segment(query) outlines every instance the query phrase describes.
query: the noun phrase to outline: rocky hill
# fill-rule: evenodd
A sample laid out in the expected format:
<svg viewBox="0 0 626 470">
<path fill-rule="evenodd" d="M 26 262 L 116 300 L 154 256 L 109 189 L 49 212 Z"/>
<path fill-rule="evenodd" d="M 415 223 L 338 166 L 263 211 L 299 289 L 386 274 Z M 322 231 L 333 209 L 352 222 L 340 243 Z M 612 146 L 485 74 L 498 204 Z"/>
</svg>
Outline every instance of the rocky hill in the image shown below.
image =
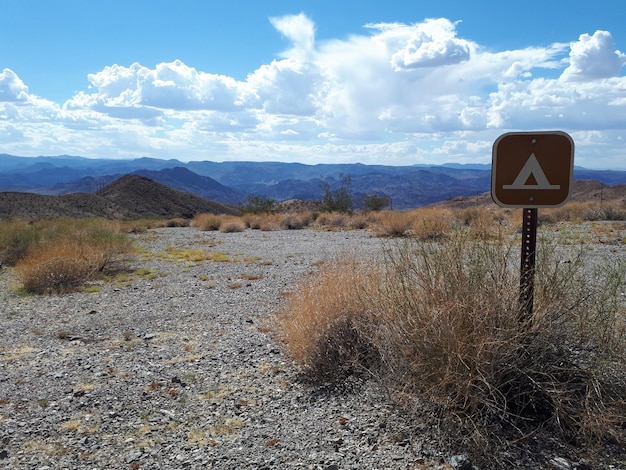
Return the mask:
<svg viewBox="0 0 626 470">
<path fill-rule="evenodd" d="M 595 201 L 599 204 L 605 201 L 621 201 L 626 205 L 626 184 L 620 184 L 612 186 L 593 180 L 585 180 L 581 181 L 574 181 L 570 201 L 577 201 L 582 202 Z M 430 205 L 435 206 L 455 208 L 480 207 L 496 204 L 492 200 L 490 192 L 486 192 L 471 196 L 459 196 L 435 203 Z"/>
<path fill-rule="evenodd" d="M 114 219 L 135 219 L 145 217 L 173 218 L 178 217 L 190 218 L 199 213 L 233 214 L 238 211 L 232 206 L 223 204 L 189 193 L 172 189 L 143 176 L 135 175 L 126 175 L 93 194 L 77 193 L 55 196 L 16 192 L 0 192 L 0 219 L 36 219 L 66 217 L 102 217 Z"/>
</svg>

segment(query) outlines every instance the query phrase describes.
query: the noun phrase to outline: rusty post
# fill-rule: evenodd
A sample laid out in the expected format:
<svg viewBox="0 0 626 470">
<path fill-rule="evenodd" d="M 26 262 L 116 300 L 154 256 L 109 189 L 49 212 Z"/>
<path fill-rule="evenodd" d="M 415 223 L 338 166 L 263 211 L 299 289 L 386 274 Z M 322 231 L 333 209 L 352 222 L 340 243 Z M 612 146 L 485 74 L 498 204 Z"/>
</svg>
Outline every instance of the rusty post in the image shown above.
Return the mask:
<svg viewBox="0 0 626 470">
<path fill-rule="evenodd" d="M 521 254 L 520 287 L 520 294 L 519 298 L 520 306 L 520 321 L 525 322 L 530 321 L 533 313 L 534 293 L 535 260 L 536 254 L 537 218 L 538 212 L 537 208 L 523 208 L 523 215 L 522 239 Z"/>
</svg>

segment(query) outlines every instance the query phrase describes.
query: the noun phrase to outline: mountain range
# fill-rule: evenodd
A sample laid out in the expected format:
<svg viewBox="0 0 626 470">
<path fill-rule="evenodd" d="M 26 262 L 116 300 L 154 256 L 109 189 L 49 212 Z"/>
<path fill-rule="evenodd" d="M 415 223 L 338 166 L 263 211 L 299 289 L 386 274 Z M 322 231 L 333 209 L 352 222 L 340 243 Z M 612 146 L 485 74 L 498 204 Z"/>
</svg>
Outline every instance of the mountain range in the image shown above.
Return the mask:
<svg viewBox="0 0 626 470">
<path fill-rule="evenodd" d="M 409 209 L 460 196 L 475 196 L 489 191 L 491 182 L 491 165 L 462 165 L 458 164 L 399 166 L 353 164 L 325 164 L 309 165 L 298 163 L 266 162 L 228 162 L 163 160 L 150 158 L 141 158 L 125 160 L 107 159 L 92 159 L 74 156 L 59 156 L 23 157 L 0 154 L 0 192 L 23 192 L 44 195 L 67 195 L 75 193 L 95 194 L 123 176 L 132 174 L 150 179 L 172 189 L 189 193 L 223 204 L 232 205 L 245 201 L 249 195 L 268 197 L 280 202 L 293 199 L 320 200 L 323 195 L 323 183 L 328 183 L 331 190 L 339 188 L 347 175 L 355 200 L 366 194 L 389 195 L 394 209 Z M 575 168 L 575 180 L 594 180 L 607 185 L 626 184 L 626 172 Z"/>
</svg>

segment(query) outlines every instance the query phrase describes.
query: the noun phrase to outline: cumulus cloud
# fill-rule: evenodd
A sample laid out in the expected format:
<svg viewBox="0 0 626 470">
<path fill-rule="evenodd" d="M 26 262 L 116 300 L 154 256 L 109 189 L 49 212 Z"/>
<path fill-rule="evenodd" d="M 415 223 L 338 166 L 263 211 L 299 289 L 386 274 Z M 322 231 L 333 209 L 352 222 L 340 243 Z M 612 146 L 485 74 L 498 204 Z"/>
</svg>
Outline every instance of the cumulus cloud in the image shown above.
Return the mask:
<svg viewBox="0 0 626 470">
<path fill-rule="evenodd" d="M 293 48 L 283 53 L 283 57 L 302 58 L 307 56 L 313 51 L 315 42 L 315 24 L 305 15 L 301 13 L 297 15 L 287 15 L 279 17 L 273 17 L 269 20 L 276 30 L 293 43 Z"/>
<path fill-rule="evenodd" d="M 28 88 L 16 74 L 11 69 L 5 68 L 0 74 L 0 102 L 25 102 L 28 98 Z"/>
<path fill-rule="evenodd" d="M 458 35 L 456 23 L 442 17 L 412 24 L 380 23 L 366 25 L 364 33 L 341 39 L 316 41 L 314 23 L 303 14 L 271 18 L 271 25 L 291 43 L 277 59 L 252 70 L 244 80 L 197 69 L 177 60 L 150 67 L 137 63 L 126 66 L 114 64 L 88 75 L 89 87 L 60 105 L 32 95 L 17 74 L 6 68 L 0 75 L 0 143 L 15 139 L 5 150 L 24 154 L 33 146 L 45 146 L 34 152 L 74 153 L 88 156 L 126 154 L 184 158 L 212 158 L 207 149 L 215 151 L 215 159 L 294 159 L 301 162 L 340 161 L 411 163 L 454 159 L 489 161 L 489 143 L 505 130 L 558 129 L 574 132 L 596 132 L 617 141 L 619 130 L 626 128 L 626 78 L 619 74 L 626 60 L 607 31 L 581 35 L 578 40 L 511 50 L 491 50 Z M 602 139 L 586 139 L 577 149 L 595 145 Z"/>
<path fill-rule="evenodd" d="M 66 104 L 72 107 L 90 106 L 104 112 L 108 109 L 120 116 L 119 108 L 136 108 L 147 107 L 182 111 L 197 110 L 211 110 L 226 111 L 238 109 L 246 93 L 241 83 L 230 77 L 198 71 L 179 60 L 167 63 L 160 63 L 153 70 L 134 62 L 129 68 L 117 65 L 105 67 L 102 71 L 88 75 L 93 93 L 79 93 Z M 143 110 L 132 113 L 136 116 L 147 115 L 152 117 L 156 113 Z"/>
<path fill-rule="evenodd" d="M 580 81 L 591 80 L 614 77 L 618 76 L 622 67 L 626 64 L 626 55 L 617 49 L 611 33 L 598 30 L 593 35 L 585 34 L 580 35 L 579 40 L 571 43 L 570 60 L 570 65 L 563 71 L 562 78 L 565 80 Z"/>
<path fill-rule="evenodd" d="M 395 23 L 391 24 L 385 23 L 366 25 L 371 29 L 378 30 L 377 41 L 385 42 L 391 53 L 390 62 L 395 69 L 399 70 L 423 67 L 433 67 L 459 63 L 469 59 L 472 47 L 470 42 L 457 37 L 454 23 L 444 18 L 428 19 L 421 23 L 409 25 Z"/>
</svg>

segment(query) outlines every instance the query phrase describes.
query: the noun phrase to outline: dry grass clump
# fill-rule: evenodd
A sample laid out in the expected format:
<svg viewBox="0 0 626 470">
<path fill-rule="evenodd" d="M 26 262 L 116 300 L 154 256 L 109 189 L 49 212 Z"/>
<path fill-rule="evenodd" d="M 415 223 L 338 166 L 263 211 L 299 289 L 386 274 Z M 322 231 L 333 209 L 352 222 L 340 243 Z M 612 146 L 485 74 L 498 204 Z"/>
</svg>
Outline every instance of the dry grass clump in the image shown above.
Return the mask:
<svg viewBox="0 0 626 470">
<path fill-rule="evenodd" d="M 384 237 L 401 237 L 406 235 L 413 229 L 414 218 L 411 212 L 390 211 L 382 211 L 375 214 L 374 232 L 377 236 Z"/>
<path fill-rule="evenodd" d="M 367 310 L 360 295 L 364 291 L 368 290 L 370 282 L 377 280 L 368 273 L 367 267 L 354 261 L 343 260 L 330 265 L 324 265 L 316 275 L 310 277 L 294 292 L 289 294 L 289 308 L 278 316 L 278 328 L 291 356 L 301 367 L 305 377 L 313 381 L 325 381 L 338 379 L 372 365 L 375 360 L 376 348 L 369 344 L 362 333 L 368 321 Z"/>
<path fill-rule="evenodd" d="M 219 231 L 223 233 L 227 233 L 242 232 L 246 230 L 247 226 L 245 222 L 239 217 L 233 216 L 223 216 L 219 225 Z"/>
<path fill-rule="evenodd" d="M 62 219 L 60 220 L 39 222 L 34 225 L 40 234 L 37 242 L 29 247 L 25 256 L 19 259 L 15 265 L 18 278 L 22 283 L 25 290 L 36 293 L 57 293 L 75 290 L 88 281 L 99 275 L 109 274 L 118 267 L 117 263 L 122 256 L 132 251 L 132 243 L 125 233 L 119 233 L 119 224 L 101 219 Z"/>
<path fill-rule="evenodd" d="M 566 440 L 591 445 L 604 438 L 625 439 L 626 407 L 626 372 L 623 367 L 626 348 L 626 310 L 621 295 L 625 287 L 626 265 L 604 266 L 592 273 L 582 262 L 582 253 L 576 253 L 565 259 L 556 247 L 540 247 L 533 318 L 521 319 L 519 305 L 519 252 L 508 239 L 476 238 L 463 231 L 451 233 L 439 242 L 406 238 L 388 248 L 383 262 L 370 265 L 351 263 L 329 264 L 291 296 L 287 310 L 280 315 L 280 329 L 288 352 L 312 381 L 336 380 L 358 370 L 366 370 L 397 391 L 437 404 L 467 445 L 519 438 L 542 427 Z"/>
<path fill-rule="evenodd" d="M 461 224 L 467 227 L 474 238 L 485 239 L 500 236 L 501 232 L 508 227 L 508 231 L 512 231 L 516 227 L 512 222 L 510 215 L 501 209 L 470 207 L 458 211 L 454 214 Z"/>
<path fill-rule="evenodd" d="M 281 230 L 281 214 L 265 214 L 259 222 L 259 229 L 262 231 L 276 231 Z"/>
<path fill-rule="evenodd" d="M 204 213 L 196 216 L 190 221 L 190 226 L 195 227 L 202 231 L 215 231 L 219 230 L 222 222 L 222 217 L 218 215 L 209 213 Z"/>
<path fill-rule="evenodd" d="M 280 223 L 282 229 L 289 230 L 293 230 L 302 229 L 308 226 L 312 223 L 313 219 L 311 212 L 292 212 L 290 213 L 282 214 L 282 217 Z"/>
<path fill-rule="evenodd" d="M 259 214 L 249 212 L 242 214 L 241 218 L 248 228 L 255 230 L 260 229 L 260 225 L 263 218 L 263 216 Z"/>
<path fill-rule="evenodd" d="M 411 211 L 413 219 L 413 235 L 422 240 L 433 240 L 447 237 L 451 233 L 454 223 L 454 212 L 446 208 L 422 208 Z"/>
<path fill-rule="evenodd" d="M 0 224 L 0 261 L 8 266 L 14 266 L 20 259 L 24 258 L 27 254 L 41 239 L 42 233 L 36 225 L 21 221 L 2 221 Z"/>
<path fill-rule="evenodd" d="M 602 203 L 595 201 L 571 201 L 560 207 L 552 209 L 548 211 L 542 211 L 540 214 L 540 221 L 547 223 L 554 223 L 566 221 L 598 221 L 602 220 L 607 221 L 617 221 L 626 220 L 626 205 L 624 201 L 614 200 L 609 200 Z"/>
<path fill-rule="evenodd" d="M 350 215 L 346 213 L 340 212 L 321 212 L 315 220 L 317 226 L 328 229 L 332 230 L 341 229 L 345 228 L 349 226 Z"/>
</svg>

